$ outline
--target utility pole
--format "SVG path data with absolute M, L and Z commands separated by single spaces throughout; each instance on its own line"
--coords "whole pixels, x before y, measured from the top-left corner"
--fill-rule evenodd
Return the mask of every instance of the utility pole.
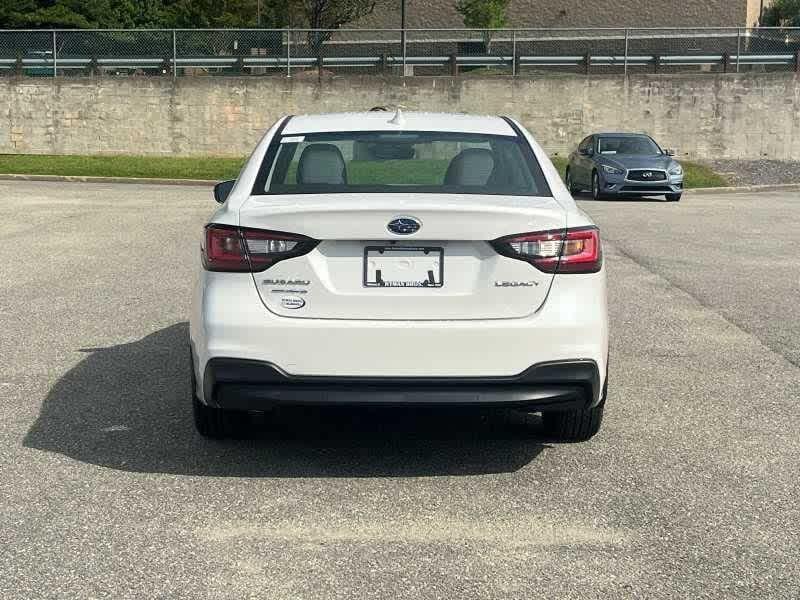
M 401 0 L 401 48 L 403 64 L 403 76 L 405 76 L 405 68 L 406 46 L 406 0 Z

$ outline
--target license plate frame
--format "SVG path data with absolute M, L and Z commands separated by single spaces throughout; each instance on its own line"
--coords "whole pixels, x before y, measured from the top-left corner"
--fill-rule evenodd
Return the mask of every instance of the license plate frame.
M 363 287 L 384 289 L 389 288 L 441 288 L 444 284 L 444 248 L 440 246 L 408 245 L 399 246 L 391 245 L 369 245 L 364 247 L 363 260 L 362 281 Z M 370 259 L 388 255 L 386 253 L 398 255 L 403 254 L 425 258 L 430 258 L 432 264 L 430 269 L 426 269 L 428 277 L 406 280 L 399 280 L 395 279 L 387 280 L 383 279 L 380 269 L 375 269 L 375 275 L 370 279 Z M 434 265 L 438 262 L 438 268 Z

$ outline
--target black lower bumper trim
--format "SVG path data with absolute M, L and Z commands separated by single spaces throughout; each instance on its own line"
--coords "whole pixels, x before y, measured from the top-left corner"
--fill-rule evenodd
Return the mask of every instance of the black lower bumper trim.
M 540 363 L 532 366 L 516 376 L 504 377 L 431 378 L 417 377 L 367 377 L 295 376 L 286 373 L 272 363 L 228 358 L 215 358 L 208 361 L 204 375 L 204 402 L 212 406 L 240 410 L 263 410 L 280 405 L 359 405 L 440 405 L 503 406 L 533 410 L 551 407 L 566 408 L 588 407 L 600 401 L 600 377 L 596 361 L 586 359 Z
M 673 193 L 682 189 L 678 186 L 667 185 L 649 186 L 624 185 L 617 190 L 606 191 L 605 193 L 624 195 L 662 195 L 666 193 Z

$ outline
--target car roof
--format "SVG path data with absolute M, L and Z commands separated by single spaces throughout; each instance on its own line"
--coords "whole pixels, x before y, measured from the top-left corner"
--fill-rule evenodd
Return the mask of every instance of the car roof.
M 401 111 L 400 124 L 390 123 L 396 115 L 395 109 L 387 111 L 374 111 L 301 115 L 292 117 L 286 125 L 282 133 L 288 135 L 325 132 L 366 131 L 432 131 L 485 134 L 494 135 L 516 136 L 514 129 L 500 116 L 482 116 L 463 114 Z

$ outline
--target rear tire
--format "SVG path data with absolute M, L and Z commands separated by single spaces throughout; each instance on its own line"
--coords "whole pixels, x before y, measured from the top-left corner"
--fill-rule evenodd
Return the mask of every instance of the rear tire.
M 680 201 L 680 200 L 682 196 L 681 192 L 676 194 L 666 194 L 665 196 L 667 201 L 675 202 Z
M 204 437 L 212 439 L 220 439 L 236 437 L 242 432 L 247 422 L 247 413 L 236 411 L 230 411 L 205 405 L 197 398 L 197 383 L 194 368 L 194 362 L 190 349 L 190 370 L 192 403 L 194 422 L 197 431 Z
M 247 422 L 247 413 L 222 409 L 205 405 L 193 394 L 193 410 L 195 426 L 199 434 L 206 438 L 217 439 L 236 438 L 241 437 Z
M 574 195 L 580 192 L 581 190 L 575 186 L 573 181 L 571 172 L 569 167 L 566 172 L 565 181 L 566 186 L 570 194 Z
M 566 411 L 554 411 L 542 413 L 543 426 L 546 434 L 562 441 L 578 442 L 590 440 L 599 430 L 602 422 L 604 403 L 589 409 L 581 409 Z
M 607 375 L 602 392 L 602 399 L 598 405 L 590 408 L 561 411 L 547 411 L 542 413 L 543 428 L 547 435 L 562 441 L 577 442 L 586 441 L 592 438 L 600 429 L 603 417 L 607 391 L 608 380 Z

